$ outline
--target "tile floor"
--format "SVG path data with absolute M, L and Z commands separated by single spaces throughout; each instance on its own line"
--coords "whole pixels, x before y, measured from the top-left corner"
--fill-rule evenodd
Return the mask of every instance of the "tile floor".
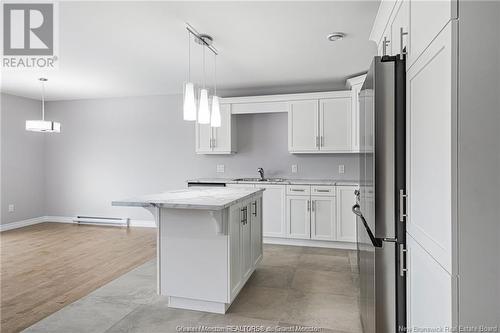
M 357 300 L 358 290 L 356 286 L 357 276 L 355 251 L 271 245 L 266 245 L 264 251 L 264 259 L 228 311 L 227 315 L 210 314 L 201 312 L 167 308 L 165 297 L 156 295 L 156 266 L 153 260 L 127 273 L 85 297 L 69 305 L 27 329 L 25 332 L 49 332 L 53 333 L 80 332 L 147 332 L 155 333 L 178 332 L 179 326 L 188 327 L 203 325 L 209 327 L 224 327 L 228 325 L 255 325 L 267 327 L 310 326 L 322 328 L 321 332 L 348 333 L 361 333 Z

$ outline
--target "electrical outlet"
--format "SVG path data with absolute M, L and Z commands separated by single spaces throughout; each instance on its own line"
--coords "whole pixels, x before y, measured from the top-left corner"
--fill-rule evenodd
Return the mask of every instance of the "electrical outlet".
M 216 172 L 219 173 L 224 173 L 225 171 L 225 165 L 223 164 L 218 164 L 216 167 Z
M 342 164 L 343 165 L 339 165 L 338 170 L 339 174 L 344 174 L 345 170 L 345 166 Z
M 15 211 L 15 207 L 14 204 L 9 204 L 8 207 L 8 212 L 12 212 L 11 213 Z
M 291 171 L 292 173 L 296 173 L 298 172 L 298 168 L 297 164 L 293 164 L 291 167 Z

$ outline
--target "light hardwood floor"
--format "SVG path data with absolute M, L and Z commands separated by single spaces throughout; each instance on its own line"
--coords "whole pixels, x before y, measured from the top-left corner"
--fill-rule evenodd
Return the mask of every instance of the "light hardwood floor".
M 42 223 L 31 226 L 0 233 L 0 315 L 1 321 L 0 332 L 18 332 L 80 298 L 128 271 L 156 257 L 156 228 L 130 228 L 91 226 L 56 223 Z

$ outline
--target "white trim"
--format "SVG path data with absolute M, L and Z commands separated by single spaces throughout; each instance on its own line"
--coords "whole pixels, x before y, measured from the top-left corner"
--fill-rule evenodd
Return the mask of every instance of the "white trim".
M 352 87 L 358 85 L 363 84 L 366 78 L 367 74 L 363 74 L 355 77 L 348 78 L 346 81 L 346 87 L 352 90 Z
M 0 225 L 0 232 L 15 229 L 40 223 L 45 222 L 45 217 L 36 217 L 38 218 L 33 218 L 20 221 L 3 224 Z
M 221 98 L 221 104 L 258 103 L 283 102 L 301 100 L 322 99 L 335 98 L 350 97 L 350 90 L 342 90 L 338 91 L 322 92 L 293 94 L 270 95 L 252 96 Z
M 402 0 L 385 0 L 381 1 L 376 17 L 373 24 L 369 39 L 373 41 L 378 45 L 386 28 L 390 21 L 390 19 L 398 1 Z
M 302 246 L 315 247 L 330 248 L 343 249 L 356 250 L 356 243 L 347 242 L 325 241 L 318 240 L 298 239 L 292 239 L 272 237 L 264 237 L 263 240 L 264 244 L 288 245 L 295 246 Z
M 0 232 L 19 228 L 27 226 L 41 223 L 45 222 L 56 223 L 76 223 L 74 221 L 75 217 L 57 216 L 43 216 L 34 218 L 0 225 Z M 156 226 L 154 220 L 141 220 L 131 219 L 129 226 L 134 227 L 140 227 L 155 228 Z

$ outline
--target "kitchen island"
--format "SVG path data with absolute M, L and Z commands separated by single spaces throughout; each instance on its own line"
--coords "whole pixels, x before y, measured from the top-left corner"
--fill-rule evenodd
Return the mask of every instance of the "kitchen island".
M 113 206 L 122 206 L 143 207 L 153 214 L 158 229 L 157 236 L 157 273 L 158 293 L 167 296 L 169 307 L 188 309 L 217 313 L 225 313 L 262 258 L 262 189 L 223 188 L 193 188 L 150 195 L 112 202 Z

